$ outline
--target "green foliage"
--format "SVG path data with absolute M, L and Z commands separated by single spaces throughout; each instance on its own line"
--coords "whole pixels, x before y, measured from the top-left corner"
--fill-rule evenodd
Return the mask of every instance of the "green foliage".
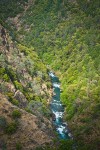
M 59 143 L 55 143 L 56 145 L 57 146 L 53 145 L 53 147 L 48 145 L 44 147 L 37 147 L 36 150 L 73 150 L 75 146 L 74 141 L 70 140 L 60 140 Z
M 14 1 L 8 0 L 10 1 L 6 0 L 4 1 L 0 1 L 0 23 L 1 23 L 6 19 L 9 17 L 15 17 L 16 15 L 17 14 L 23 11 L 23 4 L 26 4 L 24 3 L 28 1 L 26 0 L 22 1 L 24 0 L 20 1 L 21 0 L 12 0 Z
M 17 106 L 19 105 L 19 101 L 14 98 L 13 97 L 13 93 L 7 93 L 8 99 L 11 103 Z
M 85 143 L 85 145 L 82 140 L 81 142 L 79 141 L 76 142 L 77 146 L 77 150 L 89 150 L 87 149 L 91 150 L 95 150 L 93 149 L 98 150 L 98 148 L 99 144 L 98 144 L 100 141 L 97 140 L 99 139 L 96 139 L 97 143 L 94 142 L 94 140 L 91 144 L 91 146 Z
M 6 74 L 4 75 L 3 76 L 3 80 L 7 82 L 11 81 L 10 80 L 9 76 Z
M 35 97 L 35 99 L 30 101 L 27 108 L 25 110 L 28 112 L 33 114 L 37 116 L 41 116 L 41 120 L 42 119 L 44 115 L 46 118 L 50 118 L 51 112 L 47 107 L 47 103 L 46 100 L 42 99 L 39 98 L 41 97 L 36 96 Z M 37 100 L 36 98 L 37 97 Z
M 26 111 L 29 113 L 33 114 L 33 112 L 29 109 L 31 108 L 25 108 L 25 112 Z
M 51 114 L 50 110 L 45 106 L 43 106 L 42 109 L 42 114 L 49 119 Z
M 17 79 L 17 77 L 15 72 L 11 67 L 11 65 L 9 68 L 9 65 L 6 69 L 6 72 L 10 78 L 12 82 L 15 82 L 13 81 Z
M 30 102 L 31 100 L 28 90 L 27 92 L 23 91 L 23 93 L 28 101 Z
M 14 110 L 12 113 L 12 117 L 15 119 L 22 117 L 21 116 L 21 112 L 18 110 Z
M 18 126 L 18 122 L 12 122 L 8 124 L 7 125 L 5 129 L 5 133 L 10 134 L 14 134 L 17 130 Z
M 51 82 L 47 82 L 47 87 L 48 89 L 52 87 L 52 86 Z
M 92 114 L 92 119 L 98 119 L 100 116 L 100 103 L 97 103 L 93 109 L 91 110 L 93 111 Z
M 19 101 L 13 98 L 14 99 L 10 99 L 10 102 L 15 105 L 18 106 L 19 106 Z
M 10 79 L 7 73 L 6 72 L 5 68 L 1 68 L 0 66 L 0 79 L 1 77 L 4 81 L 9 82 L 10 80 Z
M 14 84 L 17 90 L 18 89 L 21 91 L 23 91 L 23 87 L 21 83 L 16 80 L 15 79 Z
M 37 147 L 36 150 L 43 150 L 43 148 L 41 147 Z
M 73 150 L 73 141 L 71 140 L 62 140 L 60 145 L 58 149 L 59 150 Z
M 100 6 L 99 0 L 93 1 L 95 0 L 90 1 L 92 2 L 86 0 L 80 1 L 82 0 L 77 0 L 78 3 L 81 9 L 88 15 L 92 15 L 94 18 L 96 15 L 99 16 L 98 13 L 100 13 L 99 10 L 98 6 Z
M 20 28 L 19 34 L 23 34 L 25 37 L 22 41 L 23 45 L 27 45 L 30 47 L 34 46 L 34 50 L 38 53 L 41 59 L 51 68 L 57 73 L 60 78 L 62 91 L 61 95 L 61 99 L 65 106 L 65 119 L 69 120 L 70 122 L 74 122 L 74 118 L 80 118 L 78 122 L 82 124 L 82 127 L 79 129 L 77 124 L 77 128 L 72 127 L 77 136 L 83 134 L 84 138 L 90 134 L 93 129 L 93 124 L 99 117 L 99 110 L 97 106 L 99 101 L 100 93 L 99 94 L 100 86 L 99 79 L 100 79 L 99 75 L 100 71 L 100 62 L 99 64 L 100 56 L 100 47 L 99 43 L 100 39 L 99 30 L 99 1 L 97 1 L 77 0 L 77 2 L 73 1 L 52 1 L 46 0 L 48 1 L 39 1 L 35 3 L 35 7 L 31 6 L 27 13 L 23 16 L 23 26 L 21 30 Z M 31 32 L 27 31 L 24 34 L 25 27 L 24 23 L 31 27 L 30 28 Z M 49 82 L 46 86 L 50 88 Z M 30 12 L 35 15 L 30 16 Z M 75 121 L 74 127 L 77 123 Z M 95 129 L 98 130 L 98 127 Z
M 0 77 L 2 77 L 5 73 L 5 71 L 6 73 L 5 68 L 0 67 Z
M 19 142 L 17 142 L 16 145 L 16 150 L 22 150 L 22 144 Z
M 26 56 L 30 54 L 34 49 L 32 47 L 32 49 L 20 44 L 19 43 L 18 48 L 21 49 L 19 50 L 25 54 L 23 55 L 27 55 Z

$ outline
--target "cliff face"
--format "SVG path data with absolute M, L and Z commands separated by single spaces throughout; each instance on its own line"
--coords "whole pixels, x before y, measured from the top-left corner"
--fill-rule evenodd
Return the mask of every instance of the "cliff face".
M 0 93 L 1 91 L 0 98 L 0 148 L 6 147 L 8 150 L 12 150 L 16 149 L 16 147 L 20 146 L 24 149 L 29 149 L 35 148 L 40 145 L 44 145 L 51 142 L 53 134 L 52 129 L 51 122 L 46 118 L 50 117 L 50 112 L 48 108 L 48 103 L 50 99 L 52 93 L 50 89 L 50 87 L 51 86 L 47 87 L 47 83 L 50 85 L 50 80 L 48 76 L 46 67 L 45 66 L 38 57 L 36 53 L 28 48 L 20 44 L 14 43 L 9 35 L 7 31 L 4 27 L 0 26 L 1 35 L 0 38 L 0 50 L 1 54 L 0 59 Z M 16 110 L 21 113 L 21 117 L 16 120 L 16 116 L 15 118 L 13 118 L 13 114 Z M 3 125 L 3 122 L 7 122 Z

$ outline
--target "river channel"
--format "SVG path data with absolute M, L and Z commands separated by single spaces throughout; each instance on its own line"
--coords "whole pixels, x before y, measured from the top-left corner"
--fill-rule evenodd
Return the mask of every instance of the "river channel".
M 57 132 L 60 139 L 72 139 L 72 135 L 69 130 L 68 128 L 68 124 L 67 123 L 63 121 L 64 107 L 62 104 L 61 100 L 60 99 L 60 92 L 61 94 L 60 83 L 59 78 L 56 76 L 55 75 L 53 72 L 50 72 L 49 75 L 51 79 L 53 88 L 53 94 L 50 106 L 53 116 L 52 119 L 53 117 L 53 125 L 55 126 L 56 132 Z

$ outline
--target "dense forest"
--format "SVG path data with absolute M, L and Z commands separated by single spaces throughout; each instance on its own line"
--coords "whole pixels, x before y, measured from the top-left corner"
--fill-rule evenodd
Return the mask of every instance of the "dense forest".
M 0 44 L 0 57 L 1 97 L 1 105 L 3 105 L 2 99 L 6 98 L 12 105 L 14 107 L 8 115 L 0 109 L 0 128 L 2 132 L 0 136 L 4 135 L 0 144 L 4 149 L 8 148 L 11 143 L 13 134 L 23 126 L 19 123 L 25 114 L 22 110 L 28 113 L 27 115 L 32 114 L 36 116 L 38 121 L 38 128 L 42 130 L 43 122 L 46 126 L 44 131 L 44 137 L 48 140 L 42 143 L 50 143 L 50 146 L 46 147 L 41 147 L 42 142 L 40 140 L 40 149 L 69 150 L 73 149 L 73 142 L 76 143 L 76 149 L 81 150 L 99 150 L 100 146 L 100 1 L 98 0 L 28 0 L 4 0 L 0 2 L 0 27 L 1 31 Z M 52 87 L 48 73 L 51 69 L 59 77 L 61 84 L 61 100 L 65 108 L 64 115 L 64 120 L 68 122 L 69 127 L 72 132 L 74 139 L 73 141 L 67 140 L 57 142 L 53 133 L 50 120 L 51 116 L 51 113 L 49 109 L 49 104 L 52 93 Z M 24 149 L 22 145 L 26 146 L 25 149 L 28 149 L 23 138 L 22 143 L 15 141 L 15 148 L 13 145 L 11 150 L 18 149 Z M 5 142 L 9 135 L 11 139 L 8 143 Z M 33 145 L 33 149 L 37 147 L 36 140 Z M 31 140 L 27 140 L 26 144 Z M 35 136 L 31 137 L 35 139 Z

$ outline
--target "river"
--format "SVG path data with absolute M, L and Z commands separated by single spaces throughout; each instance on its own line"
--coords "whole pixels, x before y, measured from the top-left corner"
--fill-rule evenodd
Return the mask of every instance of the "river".
M 68 124 L 67 123 L 63 121 L 64 108 L 60 99 L 60 94 L 61 90 L 60 89 L 60 85 L 59 78 L 56 76 L 55 75 L 53 72 L 50 72 L 49 75 L 51 79 L 53 87 L 53 93 L 52 100 L 50 104 L 50 106 L 53 116 L 52 114 L 53 125 L 55 126 L 56 132 L 57 132 L 60 139 L 73 139 L 72 135 L 69 130 L 68 128 Z

